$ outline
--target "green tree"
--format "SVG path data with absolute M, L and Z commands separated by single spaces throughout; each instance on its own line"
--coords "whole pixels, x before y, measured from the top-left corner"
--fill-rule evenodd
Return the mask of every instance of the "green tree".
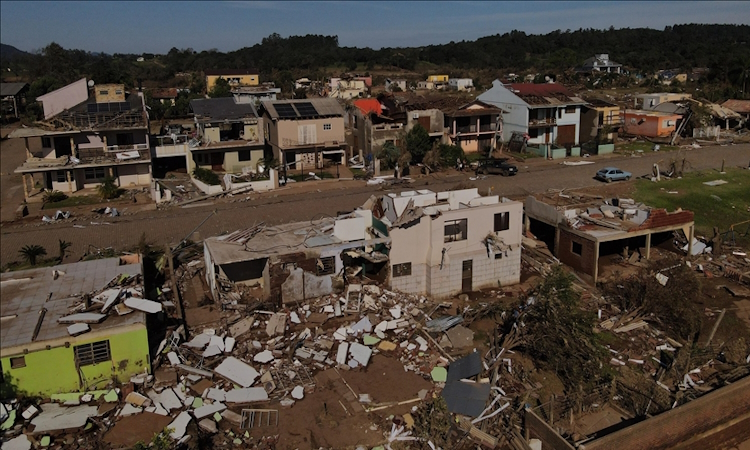
M 47 255 L 47 252 L 45 248 L 39 245 L 32 244 L 22 247 L 19 251 L 22 257 L 27 261 L 33 266 L 35 266 L 37 262 L 37 257 Z
M 106 176 L 102 181 L 102 182 L 97 188 L 98 193 L 102 198 L 106 200 L 115 198 L 119 195 L 120 191 L 119 187 L 115 184 L 115 178 L 111 176 Z
M 400 153 L 399 149 L 391 142 L 386 142 L 376 156 L 384 165 L 383 169 L 390 169 L 394 168 L 398 160 Z
M 217 79 L 214 85 L 208 93 L 209 97 L 213 98 L 230 97 L 232 96 L 231 89 L 227 80 L 221 77 Z
M 405 142 L 406 140 L 406 149 L 411 155 L 414 162 L 421 163 L 425 155 L 432 148 L 428 131 L 424 127 L 417 123 L 406 135 Z
M 58 257 L 60 262 L 62 263 L 67 252 L 68 248 L 70 248 L 72 244 L 70 242 L 60 239 L 59 240 L 59 255 Z

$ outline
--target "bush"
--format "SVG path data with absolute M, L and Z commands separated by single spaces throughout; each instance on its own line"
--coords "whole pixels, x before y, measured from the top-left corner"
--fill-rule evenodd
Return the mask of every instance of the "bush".
M 69 197 L 61 191 L 53 190 L 55 191 L 50 191 L 45 193 L 43 197 L 43 203 L 54 203 L 62 201 Z
M 119 196 L 122 190 L 117 186 L 115 182 L 115 178 L 111 176 L 106 176 L 102 181 L 102 182 L 97 188 L 99 195 L 105 200 L 113 199 Z
M 219 176 L 211 170 L 198 167 L 196 167 L 193 172 L 193 176 L 197 179 L 207 184 L 212 185 L 219 185 L 220 181 Z

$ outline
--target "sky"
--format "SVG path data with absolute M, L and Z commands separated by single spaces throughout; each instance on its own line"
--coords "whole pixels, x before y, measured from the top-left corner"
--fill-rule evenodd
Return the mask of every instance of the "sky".
M 282 36 L 314 34 L 337 35 L 341 46 L 378 48 L 420 46 L 466 40 L 518 30 L 531 34 L 541 34 L 556 30 L 576 30 L 580 28 L 663 28 L 669 25 L 692 23 L 750 24 L 750 1 L 661 2 L 607 1 L 556 2 L 470 1 L 328 1 L 324 2 L 290 1 L 199 1 L 192 2 L 170 1 L 105 1 L 55 2 L 1 0 L 0 5 L 0 42 L 27 51 L 36 51 L 55 41 L 65 48 L 108 53 L 166 53 L 173 47 L 182 49 L 231 51 L 254 45 L 274 32 Z

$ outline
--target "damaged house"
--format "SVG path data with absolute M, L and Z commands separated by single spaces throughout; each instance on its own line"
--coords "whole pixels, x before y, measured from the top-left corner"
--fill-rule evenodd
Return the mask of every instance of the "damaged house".
M 389 264 L 391 269 L 390 286 L 405 293 L 430 295 L 436 298 L 443 298 L 462 292 L 467 292 L 493 286 L 514 284 L 520 282 L 521 262 L 521 235 L 523 204 L 496 196 L 481 197 L 476 188 L 435 193 L 429 190 L 410 191 L 385 195 L 374 207 L 373 215 L 388 226 L 391 243 Z
M 136 254 L 127 257 L 96 260 L 4 273 L 0 277 L 1 292 L 0 311 L 2 323 L 0 338 L 0 371 L 4 390 L 31 395 L 49 396 L 53 394 L 100 389 L 114 379 L 127 383 L 133 374 L 150 373 L 151 369 L 146 312 L 137 309 L 157 306 L 161 311 L 161 304 L 143 299 L 142 262 Z
M 43 104 L 44 120 L 35 123 L 33 127 L 22 127 L 13 131 L 8 137 L 24 139 L 28 159 L 14 172 L 22 174 L 24 192 L 27 202 L 37 179 L 45 190 L 57 190 L 68 194 L 100 185 L 107 176 L 113 177 L 118 187 L 147 186 L 151 183 L 151 157 L 148 132 L 148 118 L 142 92 L 127 92 L 122 84 L 95 85 L 93 81 L 82 79 L 37 98 Z
M 387 263 L 387 257 L 379 251 L 380 245 L 391 241 L 383 231 L 375 231 L 372 214 L 369 210 L 357 210 L 352 213 L 333 218 L 271 226 L 262 224 L 222 236 L 209 238 L 204 241 L 204 251 L 207 282 L 211 293 L 216 300 L 233 298 L 236 294 L 246 292 L 252 297 L 277 299 L 286 304 L 330 294 L 334 291 L 336 280 L 343 276 L 345 267 L 378 271 Z M 374 225 L 383 230 L 382 224 Z
M 525 203 L 526 224 L 524 228 L 546 243 L 555 256 L 563 263 L 571 267 L 595 284 L 601 271 L 603 257 L 611 255 L 623 255 L 630 250 L 641 253 L 640 257 L 650 259 L 651 247 L 672 239 L 674 231 L 682 230 L 688 238 L 688 254 L 693 254 L 694 226 L 694 212 L 679 210 L 672 212 L 635 203 L 630 199 L 593 200 L 566 194 L 557 194 L 553 199 L 542 194 L 528 197 Z

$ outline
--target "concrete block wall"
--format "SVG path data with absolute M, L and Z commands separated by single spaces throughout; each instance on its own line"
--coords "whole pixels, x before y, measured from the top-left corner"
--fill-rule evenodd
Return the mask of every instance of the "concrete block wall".
M 427 291 L 427 264 L 416 264 L 412 263 L 412 274 L 408 276 L 393 277 L 393 269 L 391 265 L 391 288 L 404 293 L 415 294 L 425 294 Z
M 498 282 L 503 286 L 520 283 L 521 261 L 521 248 L 517 249 L 508 251 L 508 256 L 501 259 L 495 259 L 493 254 L 488 258 L 486 251 L 463 255 L 453 255 L 441 270 L 439 265 L 431 267 L 429 271 L 429 283 L 427 287 L 428 293 L 435 298 L 446 298 L 462 292 L 462 277 L 463 261 L 472 259 L 472 290 L 493 287 L 498 287 Z

